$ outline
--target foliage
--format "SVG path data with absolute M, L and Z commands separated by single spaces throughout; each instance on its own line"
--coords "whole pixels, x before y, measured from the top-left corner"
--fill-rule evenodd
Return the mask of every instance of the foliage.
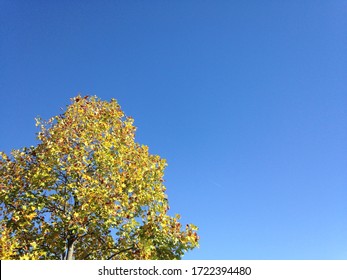
M 132 118 L 125 116 L 116 100 L 102 101 L 96 97 L 86 97 L 76 96 L 63 114 L 44 121 L 38 118 L 37 124 L 40 128 L 38 135 L 39 145 L 12 151 L 10 155 L 0 153 L 0 214 L 2 231 L 0 239 L 1 251 L 1 259 L 180 259 L 185 252 L 198 246 L 197 228 L 193 225 L 187 225 L 184 230 L 179 222 L 179 215 L 172 217 L 168 215 L 168 204 L 163 183 L 164 169 L 167 163 L 158 156 L 149 154 L 147 146 L 140 145 L 134 141 L 135 131 Z

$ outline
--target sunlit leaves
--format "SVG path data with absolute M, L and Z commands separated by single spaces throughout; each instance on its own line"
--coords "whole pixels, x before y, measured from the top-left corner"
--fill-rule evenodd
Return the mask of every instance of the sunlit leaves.
M 40 142 L 37 146 L 13 151 L 10 156 L 0 152 L 0 212 L 2 232 L 0 241 L 2 248 L 1 259 L 66 259 L 72 256 L 76 259 L 178 259 L 188 250 L 192 249 L 198 245 L 197 229 L 194 225 L 180 226 L 179 216 L 171 217 L 167 214 L 168 206 L 163 179 L 166 162 L 158 156 L 149 154 L 148 146 L 138 145 L 134 140 L 136 130 L 131 117 L 126 117 L 114 99 L 109 102 L 102 101 L 95 97 L 86 97 L 76 96 L 63 114 L 52 118 L 47 121 L 37 118 L 36 125 L 41 129 L 37 136 Z

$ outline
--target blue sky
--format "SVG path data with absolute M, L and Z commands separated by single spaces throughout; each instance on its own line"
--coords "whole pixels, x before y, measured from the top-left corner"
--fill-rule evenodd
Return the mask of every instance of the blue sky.
M 79 92 L 83 95 L 96 95 L 105 100 L 116 98 L 127 115 L 132 116 L 138 129 L 136 138 L 139 143 L 148 145 L 151 152 L 167 159 L 169 165 L 165 177 L 172 213 L 181 213 L 183 223 L 190 222 L 200 227 L 201 247 L 187 254 L 184 259 L 347 259 L 347 109 L 347 71 L 346 2 L 341 0 L 321 1 L 167 1 L 16 1 L 2 0 L 0 4 L 0 150 L 5 151 L 35 144 L 35 116 L 47 118 L 58 114 Z

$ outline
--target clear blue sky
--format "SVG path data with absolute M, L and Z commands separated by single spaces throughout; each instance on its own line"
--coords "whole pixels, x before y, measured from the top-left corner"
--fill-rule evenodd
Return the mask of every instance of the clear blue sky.
M 38 115 L 47 118 L 59 114 L 76 94 L 96 95 L 105 100 L 116 98 L 127 115 L 134 117 L 137 128 L 137 141 L 150 147 L 151 152 L 167 159 L 169 165 L 165 177 L 172 213 L 181 213 L 183 223 L 192 222 L 200 227 L 201 247 L 186 255 L 185 259 L 347 259 L 347 28 L 347 1 L 304 1 L 205 1 L 29 1 L 1 0 L 0 6 L 0 150 L 8 152 L 13 148 L 34 145 L 36 129 L 34 119 Z

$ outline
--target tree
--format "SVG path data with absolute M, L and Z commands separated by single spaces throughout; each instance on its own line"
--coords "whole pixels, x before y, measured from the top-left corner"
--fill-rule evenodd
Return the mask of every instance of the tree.
M 102 101 L 96 97 L 86 97 L 76 96 L 65 112 L 46 121 L 36 118 L 40 131 L 37 136 L 39 145 L 12 151 L 10 155 L 0 153 L 0 203 L 1 233 L 0 242 L 2 259 L 180 259 L 185 252 L 198 246 L 197 228 L 193 225 L 180 226 L 179 215 L 172 217 L 168 215 L 169 208 L 163 182 L 164 169 L 167 163 L 157 155 L 149 154 L 148 147 L 134 142 L 135 129 L 132 117 L 126 117 L 115 99 L 108 102 Z

